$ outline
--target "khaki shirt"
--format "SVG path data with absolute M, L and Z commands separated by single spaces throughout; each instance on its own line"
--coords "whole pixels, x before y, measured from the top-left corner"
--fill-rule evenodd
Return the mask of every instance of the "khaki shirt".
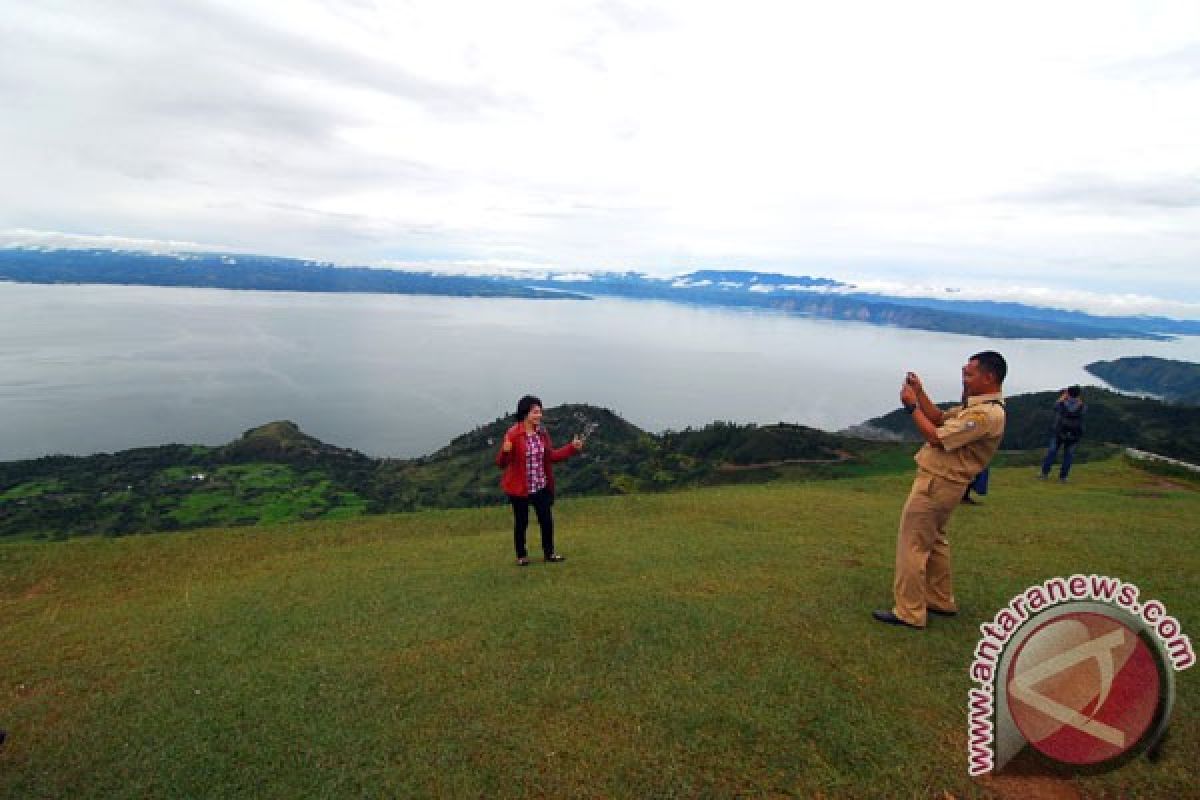
M 1003 436 L 1006 416 L 1000 392 L 969 397 L 966 406 L 955 406 L 945 411 L 942 425 L 936 430 L 943 449 L 934 448 L 928 443 L 920 449 L 914 457 L 919 469 L 958 483 L 967 484 L 986 468 L 998 448 Z

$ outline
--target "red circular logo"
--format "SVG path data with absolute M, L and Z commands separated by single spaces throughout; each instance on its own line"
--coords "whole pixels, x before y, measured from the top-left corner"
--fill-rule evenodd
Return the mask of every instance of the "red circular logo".
M 1145 641 L 1124 623 L 1101 613 L 1077 612 L 1061 615 L 1038 627 L 1022 642 L 1009 667 L 1006 685 L 1010 715 L 1026 740 L 1040 752 L 1057 761 L 1074 765 L 1094 765 L 1116 759 L 1138 746 L 1156 718 L 1164 692 L 1157 659 Z

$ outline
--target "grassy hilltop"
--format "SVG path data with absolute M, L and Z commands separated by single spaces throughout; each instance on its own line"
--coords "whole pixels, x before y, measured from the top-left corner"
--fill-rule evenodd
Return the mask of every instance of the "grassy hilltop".
M 1200 495 L 1191 484 L 1157 477 L 1116 459 L 1080 465 L 1067 486 L 1034 481 L 1029 467 L 998 467 L 984 506 L 960 509 L 953 524 L 961 616 L 917 633 L 878 625 L 867 614 L 889 602 L 896 521 L 911 476 L 897 472 L 818 482 L 792 482 L 561 500 L 556 509 L 565 564 L 512 567 L 508 511 L 498 506 L 139 536 L 0 544 L 0 723 L 11 735 L 0 755 L 0 797 L 143 798 L 458 797 L 847 797 L 1188 797 L 1200 783 L 1200 668 L 1180 673 L 1172 733 L 1157 764 L 1143 759 L 1104 775 L 1061 779 L 1022 775 L 972 780 L 965 773 L 967 671 L 980 624 L 1024 587 L 1056 575 L 1097 572 L 1136 582 L 1146 598 L 1160 598 L 1194 640 L 1200 640 Z

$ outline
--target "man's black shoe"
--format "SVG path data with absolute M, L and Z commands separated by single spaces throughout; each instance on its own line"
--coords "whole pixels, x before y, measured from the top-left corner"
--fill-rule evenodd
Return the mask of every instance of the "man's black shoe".
M 3 745 L 7 735 L 6 731 L 0 728 L 0 746 Z
M 954 617 L 958 615 L 958 611 L 956 610 L 951 611 L 938 609 L 931 607 L 927 607 L 927 612 L 934 615 L 942 617 Z
M 891 610 L 876 610 L 872 612 L 872 617 L 876 620 L 887 624 L 912 628 L 920 631 L 922 628 L 910 624 L 896 616 Z

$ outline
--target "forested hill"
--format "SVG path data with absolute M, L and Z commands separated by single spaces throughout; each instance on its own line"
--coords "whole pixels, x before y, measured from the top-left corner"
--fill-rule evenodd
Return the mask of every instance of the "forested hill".
M 342 518 L 363 514 L 503 503 L 494 456 L 513 418 L 505 416 L 459 436 L 437 452 L 417 459 L 378 459 L 319 441 L 285 420 L 251 429 L 238 439 L 223 446 L 173 444 L 84 457 L 60 456 L 0 463 L 0 536 L 117 535 L 134 532 L 279 522 L 301 518 Z M 557 446 L 567 443 L 575 433 L 591 431 L 584 453 L 555 470 L 560 493 L 567 495 L 616 494 L 719 484 L 852 476 L 881 471 L 910 470 L 915 436 L 909 416 L 900 411 L 870 421 L 848 436 L 787 424 L 757 426 L 715 422 L 701 429 L 648 434 L 607 409 L 584 405 L 566 405 L 546 409 L 545 422 Z M 1200 410 L 1085 387 L 1088 408 L 1084 448 L 1106 451 L 1105 443 L 1134 447 L 1200 463 Z M 1051 428 L 1055 391 L 1010 397 L 1004 449 L 1029 450 L 1044 447 Z
M 1121 394 L 1097 387 L 1083 387 L 1082 395 L 1086 404 L 1084 445 L 1107 443 L 1145 450 L 1194 463 L 1200 463 L 1200 409 Z M 1059 390 L 1012 396 L 1006 400 L 1007 419 L 1005 436 L 1000 447 L 1007 450 L 1023 450 L 1045 447 L 1051 435 L 1054 419 L 1054 405 L 1059 396 Z M 898 410 L 869 421 L 855 430 L 869 435 L 872 429 L 914 440 L 919 438 L 907 413 Z
M 502 503 L 494 455 L 512 418 L 501 418 L 458 437 L 435 454 L 412 460 L 372 459 L 358 452 L 329 445 L 303 433 L 293 422 L 278 421 L 250 430 L 234 442 L 218 447 L 174 444 L 84 457 L 54 456 L 0 464 L 0 536 L 115 534 L 221 525 L 270 523 L 299 518 L 335 518 L 373 513 Z M 557 445 L 565 444 L 574 434 L 592 430 L 584 452 L 556 472 L 560 492 L 571 495 L 628 493 L 704 484 L 769 480 L 783 470 L 807 470 L 814 474 L 841 465 L 863 465 L 888 447 L 794 425 L 752 426 L 716 423 L 702 429 L 651 435 L 606 410 L 581 404 L 546 409 L 545 423 Z
M 1192 405 L 1200 405 L 1200 364 L 1154 357 L 1144 356 L 1120 358 L 1110 361 L 1099 361 L 1086 365 L 1085 369 L 1120 390 L 1152 394 L 1170 402 Z

